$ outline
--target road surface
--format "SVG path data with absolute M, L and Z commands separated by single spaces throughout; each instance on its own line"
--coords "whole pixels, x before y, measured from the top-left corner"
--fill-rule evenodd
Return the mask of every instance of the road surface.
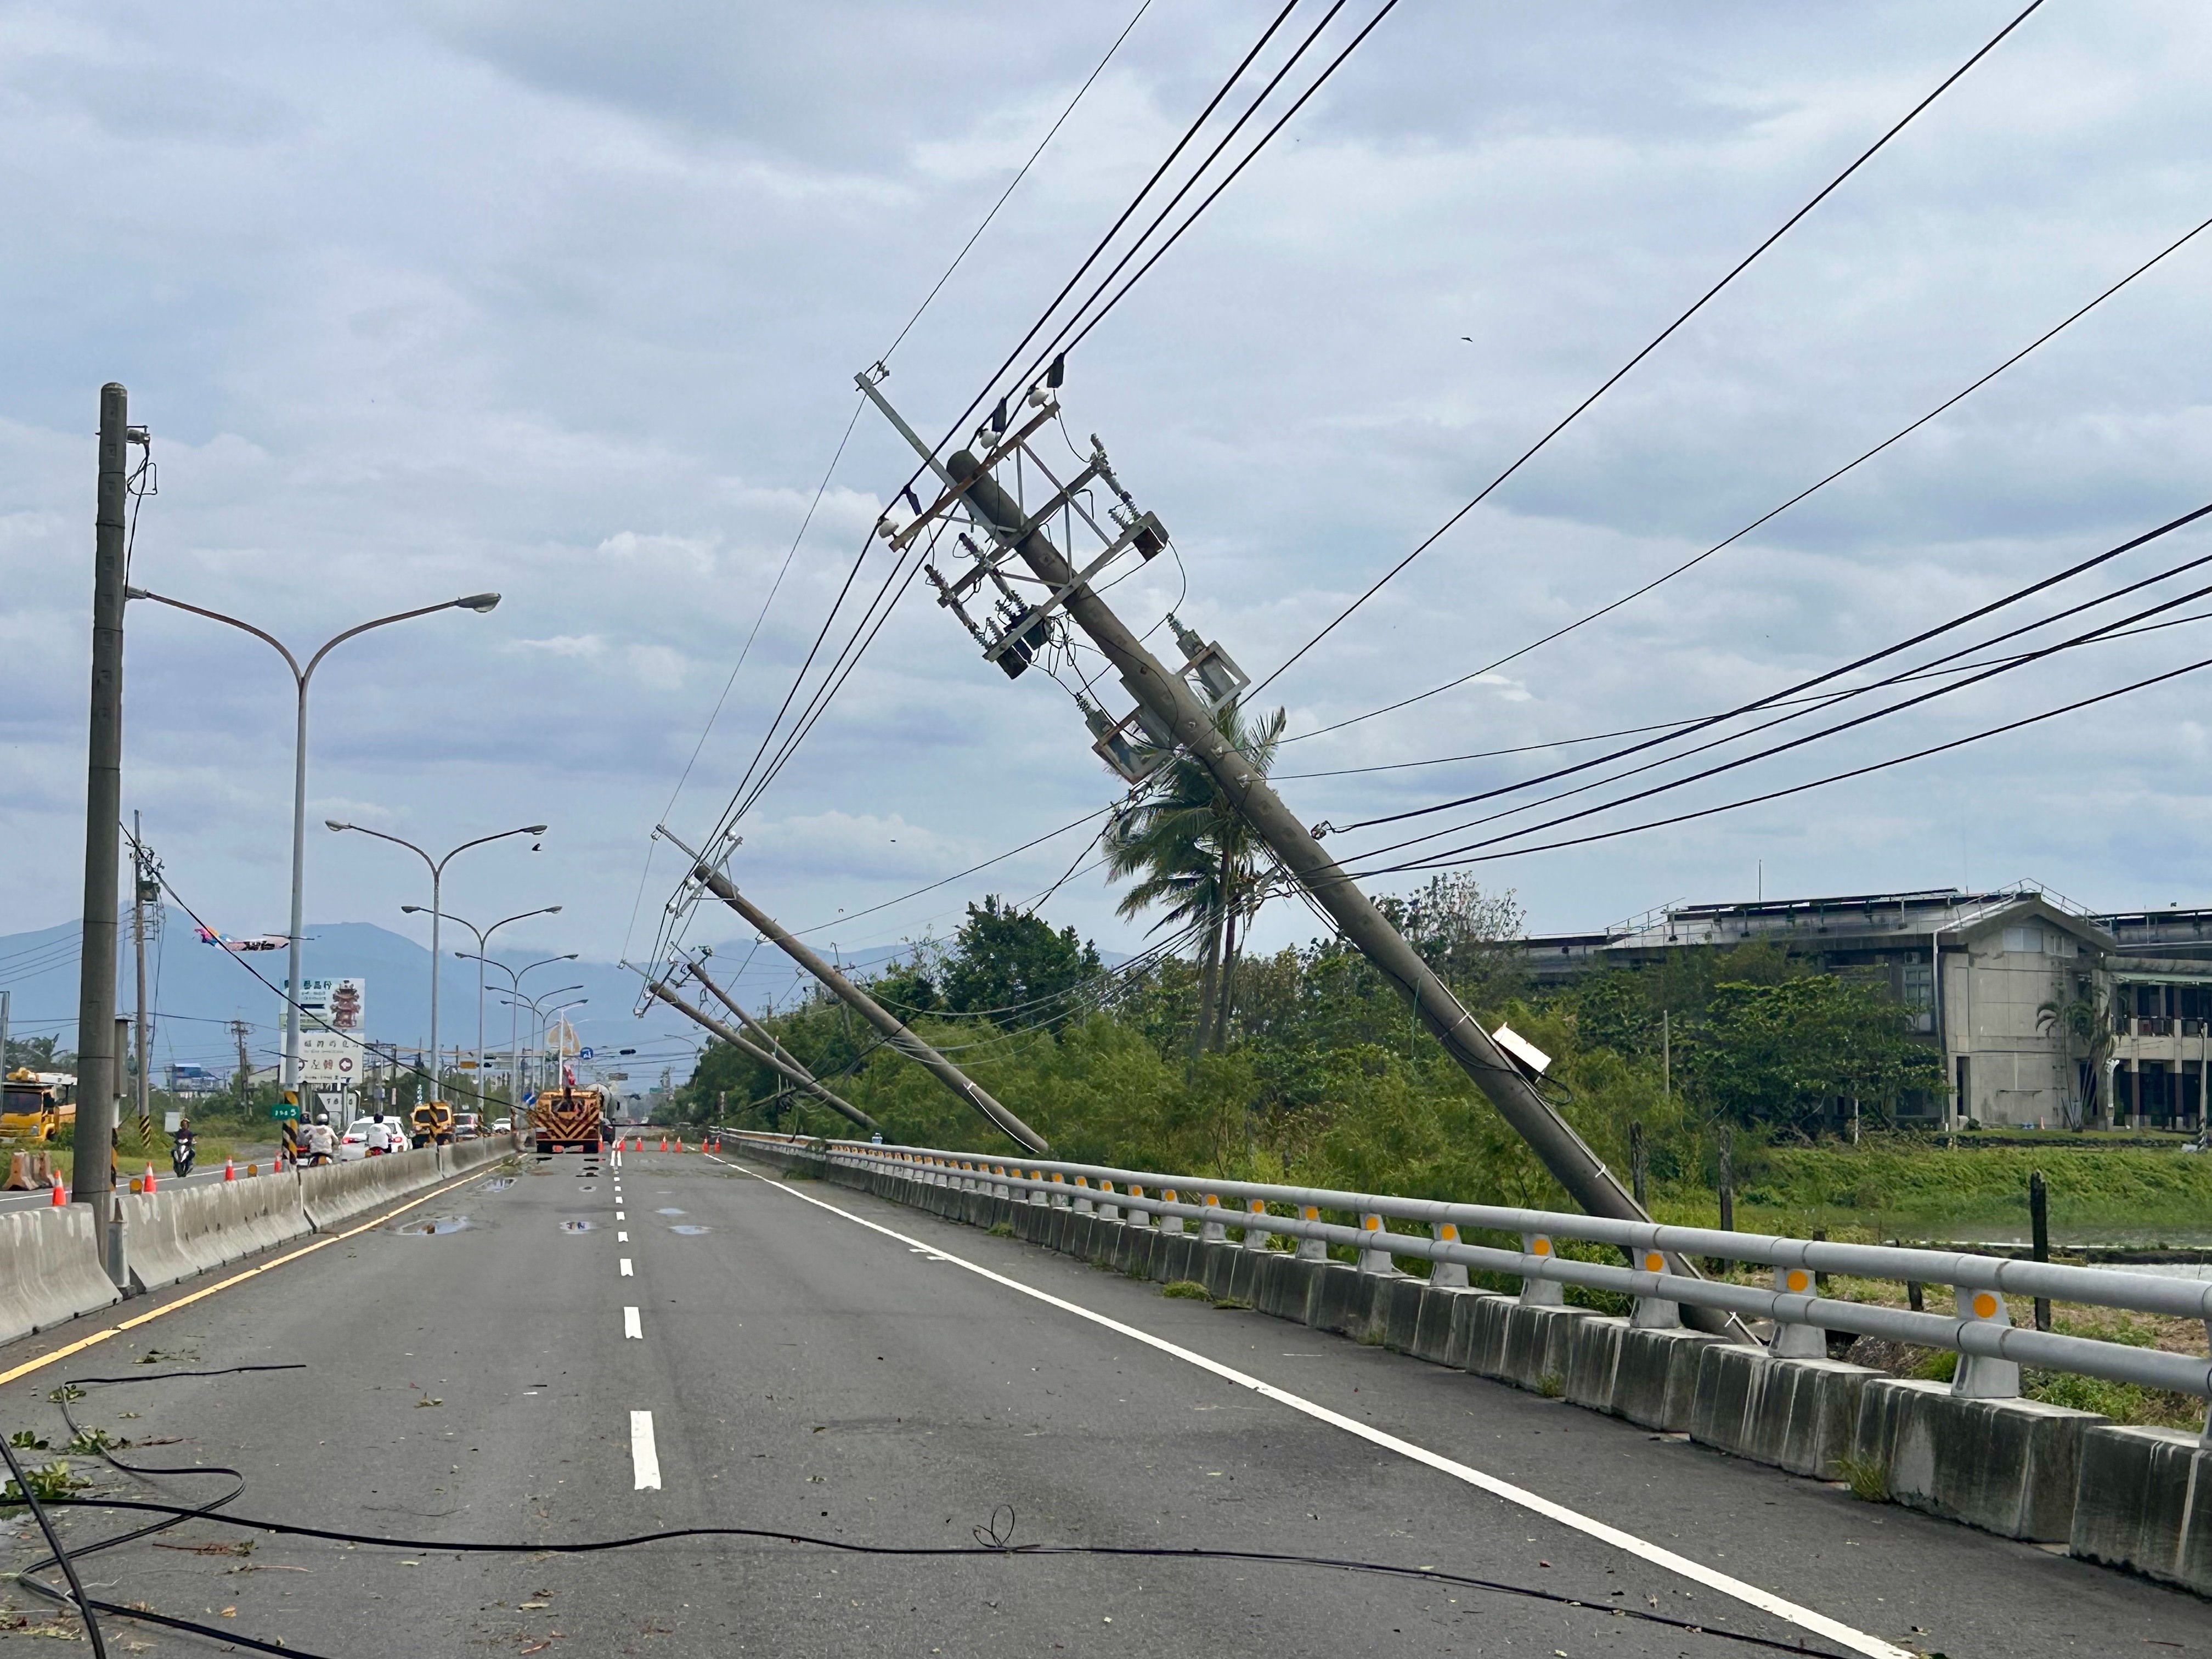
M 246 1556 L 191 1549 L 252 1536 L 209 1521 L 88 1561 L 95 1591 L 313 1654 L 984 1656 L 1049 1654 L 1707 1656 L 1770 1652 L 1714 1633 L 1735 1631 L 1811 1652 L 1861 1651 L 1666 1564 L 1662 1553 L 1880 1644 L 1958 1658 L 2212 1650 L 2203 1601 L 1715 1454 L 1541 1398 L 1243 1311 L 1220 1310 L 1018 1243 L 818 1182 L 778 1182 L 700 1154 L 629 1153 L 620 1173 L 572 1155 L 470 1181 L 383 1225 L 320 1248 L 0 1386 L 0 1427 L 64 1438 L 49 1391 L 65 1378 L 116 1376 L 76 1405 L 82 1420 L 149 1444 L 148 1462 L 236 1465 L 247 1480 L 236 1512 L 406 1540 L 396 1549 L 263 1536 Z M 1015 1545 L 1231 1549 L 1443 1569 L 1501 1589 L 1249 1560 L 984 1553 L 972 1534 L 994 1517 Z M 874 1557 L 765 1540 L 688 1539 L 590 1555 L 456 1554 L 437 1540 L 563 1543 L 713 1525 L 962 1554 Z M 1559 1505 L 1557 1519 L 1353 1431 L 1368 1429 Z M 0 1374 L 102 1328 L 94 1319 L 0 1350 Z M 203 1639 L 137 1628 L 122 1633 L 156 1654 L 208 1651 Z M 212 1498 L 222 1482 L 205 1475 L 158 1483 L 172 1499 Z M 77 1510 L 64 1521 L 78 1542 L 120 1523 Z M 246 1364 L 300 1368 L 165 1381 L 171 1372 Z M 3 1539 L 17 1568 L 35 1554 L 20 1519 Z M 125 1310 L 173 1306 L 219 1274 Z M 92 1463 L 101 1491 L 149 1491 Z M 1209 1364 L 1282 1391 L 1264 1396 Z

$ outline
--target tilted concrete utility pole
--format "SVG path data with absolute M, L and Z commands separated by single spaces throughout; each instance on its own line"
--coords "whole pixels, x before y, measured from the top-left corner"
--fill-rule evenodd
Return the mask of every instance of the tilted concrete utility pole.
M 109 382 L 100 393 L 82 957 L 76 1042 L 77 1095 L 71 1195 L 73 1201 L 97 1203 L 113 1189 L 110 1159 L 99 1155 L 112 1144 L 119 1068 L 114 1048 L 118 939 L 124 627 L 126 577 L 129 425 L 127 389 Z
M 951 1091 L 1026 1149 L 1041 1154 L 1049 1152 L 1049 1144 L 943 1055 L 739 892 L 732 882 L 661 826 L 658 831 L 694 860 L 693 877 L 875 1027 L 892 1046 L 927 1069 Z
M 784 1062 L 788 1068 L 811 1080 L 813 1074 L 783 1046 L 775 1034 L 709 976 L 696 959 L 687 961 L 688 971 L 714 997 L 734 1014 L 744 1026 L 772 1056 Z
M 869 1115 L 823 1087 L 800 1066 L 787 1062 L 745 1038 L 728 1024 L 714 1018 L 657 980 L 647 979 L 647 990 L 735 1048 L 782 1075 L 793 1085 L 871 1133 L 878 1133 L 880 1126 Z

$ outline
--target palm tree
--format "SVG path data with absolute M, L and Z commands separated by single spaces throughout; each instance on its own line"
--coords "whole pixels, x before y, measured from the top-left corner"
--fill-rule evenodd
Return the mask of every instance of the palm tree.
M 1260 878 L 1261 840 L 1201 763 L 1187 752 L 1179 752 L 1158 773 L 1138 803 L 1110 824 L 1103 841 L 1110 878 L 1140 877 L 1117 905 L 1117 914 L 1128 918 L 1154 906 L 1166 907 L 1153 928 L 1182 923 L 1202 933 L 1200 996 L 1192 1042 L 1193 1055 L 1227 1040 L 1239 922 L 1254 907 Z M 1281 707 L 1255 726 L 1247 723 L 1233 701 L 1216 712 L 1216 727 L 1263 777 L 1269 770 L 1286 720 Z
M 2058 1035 L 2067 1060 L 2074 1071 L 2073 1091 L 2075 1097 L 2069 1115 L 2075 1119 L 2072 1127 L 2082 1127 L 2089 1113 L 2099 1107 L 2095 1093 L 2103 1060 L 2112 1046 L 2114 1024 L 2107 1002 L 2084 988 L 2065 1001 L 2051 1000 L 2039 1005 L 2036 1016 L 2039 1032 Z

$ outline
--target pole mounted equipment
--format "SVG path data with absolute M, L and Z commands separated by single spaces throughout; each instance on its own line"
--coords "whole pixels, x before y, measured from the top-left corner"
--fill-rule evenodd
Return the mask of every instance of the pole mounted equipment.
M 1243 676 L 1229 656 L 1176 623 L 1175 631 L 1185 660 L 1174 670 L 1161 663 L 1092 587 L 1090 580 L 1130 549 L 1148 558 L 1147 532 L 1165 540 L 1156 517 L 1139 509 L 1105 463 L 1103 447 L 1094 436 L 1091 462 L 1078 477 L 1104 480 L 1115 499 L 1103 525 L 1062 485 L 1024 441 L 1059 408 L 1055 389 L 1041 381 L 1026 397 L 1042 413 L 1013 431 L 940 461 L 881 393 L 879 377 L 864 372 L 857 383 L 939 478 L 944 490 L 932 513 L 963 512 L 985 544 L 973 550 L 978 580 L 1018 561 L 1048 597 L 1032 608 L 1037 617 L 1079 629 L 1113 666 L 1138 708 L 1114 730 L 1130 753 L 1155 765 L 1179 749 L 1200 763 L 1275 856 L 1345 936 L 1410 1001 L 1415 1014 L 1585 1212 L 1619 1220 L 1649 1220 L 1631 1194 L 1460 1002 L 1449 988 L 1326 851 L 1216 724 L 1218 709 L 1243 690 Z M 1054 515 L 1097 538 L 1103 550 L 1079 568 L 1047 533 Z M 1053 491 L 1042 511 L 1030 509 L 1018 494 L 1032 466 Z M 1096 746 L 1115 771 L 1127 778 L 1120 750 L 1103 737 Z M 1003 486 L 996 470 L 1018 455 L 1012 492 Z M 885 533 L 911 538 L 920 520 Z M 1148 745 L 1140 750 L 1132 739 L 1139 730 Z M 1678 1261 L 1671 1271 L 1695 1272 L 1687 1261 Z

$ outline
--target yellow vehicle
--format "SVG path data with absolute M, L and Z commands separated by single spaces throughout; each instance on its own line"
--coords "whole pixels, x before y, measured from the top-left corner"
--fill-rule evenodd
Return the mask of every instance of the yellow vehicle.
M 541 1091 L 529 1111 L 529 1119 L 538 1154 L 572 1151 L 598 1153 L 603 1150 L 604 1124 L 607 1117 L 606 1102 L 601 1090 L 586 1087 L 564 1087 Z
M 74 1122 L 76 1079 L 69 1074 L 35 1072 L 20 1067 L 6 1076 L 0 1097 L 0 1139 L 20 1139 L 43 1143 L 52 1139 L 62 1126 Z
M 433 1100 L 416 1105 L 411 1113 L 411 1142 L 417 1148 L 431 1144 L 447 1145 L 454 1140 L 453 1109 L 450 1103 L 442 1100 Z

